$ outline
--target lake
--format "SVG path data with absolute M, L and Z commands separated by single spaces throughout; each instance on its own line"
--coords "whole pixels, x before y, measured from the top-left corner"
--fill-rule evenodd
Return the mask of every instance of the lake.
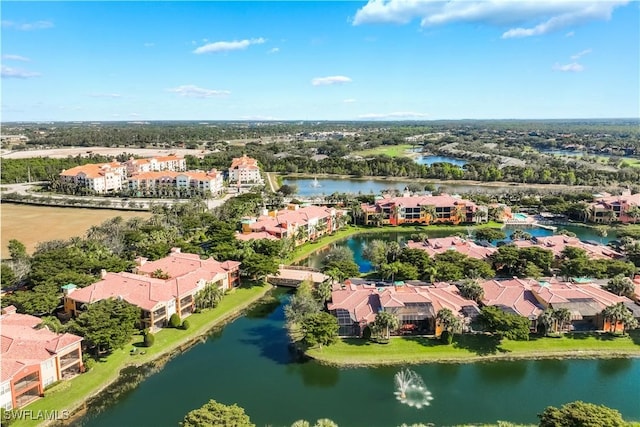
M 467 423 L 494 423 L 498 420 L 507 420 L 519 423 L 537 423 L 536 415 L 549 405 L 558 406 L 571 401 L 580 400 L 606 405 L 621 411 L 626 419 L 640 421 L 640 359 L 508 361 L 467 364 L 427 364 L 410 367 L 421 377 L 434 398 L 430 406 L 417 409 L 399 403 L 394 396 L 394 376 L 401 367 L 350 368 L 344 369 L 321 365 L 314 362 L 298 363 L 288 351 L 283 309 L 289 297 L 282 290 L 276 290 L 283 303 L 268 313 L 252 313 L 211 334 L 207 340 L 169 361 L 162 370 L 150 376 L 137 387 L 122 394 L 117 401 L 100 412 L 97 405 L 73 425 L 91 427 L 136 426 L 177 426 L 187 412 L 213 399 L 225 404 L 236 403 L 243 408 L 257 426 L 290 426 L 295 420 L 304 419 L 314 422 L 320 418 L 331 418 L 341 427 L 388 427 L 416 423 L 433 423 L 438 426 Z
M 98 225 L 111 218 L 120 216 L 126 219 L 137 217 L 149 218 L 151 214 L 147 212 L 140 212 L 116 210 L 53 207 L 21 204 L 1 203 L 1 244 L 2 258 L 9 255 L 5 253 L 9 240 L 16 239 L 25 244 L 27 251 L 31 253 L 39 242 L 60 239 L 66 239 L 77 236 L 82 236 L 92 225 Z
M 398 181 L 365 179 L 367 180 L 348 179 L 320 178 L 315 179 L 305 178 L 296 178 L 284 177 L 283 184 L 296 186 L 297 190 L 296 194 L 301 197 L 313 197 L 324 196 L 336 193 L 367 194 L 379 195 L 383 192 L 389 190 L 403 191 L 409 184 L 421 184 L 421 182 L 406 180 Z M 524 187 L 516 184 L 504 186 L 474 185 L 469 184 L 447 183 L 438 182 L 433 184 L 437 190 L 451 194 L 458 193 L 501 193 L 507 191 L 522 191 Z
M 415 158 L 416 163 L 423 165 L 431 165 L 435 163 L 448 163 L 459 166 L 464 166 L 467 162 L 464 160 L 451 157 L 443 156 L 430 155 L 426 156 L 419 156 Z

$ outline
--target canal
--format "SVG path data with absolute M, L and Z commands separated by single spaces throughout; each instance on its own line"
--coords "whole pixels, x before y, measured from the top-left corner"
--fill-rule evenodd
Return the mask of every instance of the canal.
M 90 408 L 88 414 L 73 425 L 93 427 L 132 426 L 177 426 L 185 414 L 212 399 L 227 404 L 236 403 L 243 408 L 257 426 L 289 426 L 297 419 L 314 421 L 320 418 L 330 418 L 343 427 L 386 427 L 415 423 L 432 423 L 438 426 L 468 423 L 487 423 L 505 420 L 520 423 L 537 423 L 536 415 L 549 405 L 558 406 L 576 399 L 606 405 L 620 410 L 627 420 L 640 420 L 640 359 L 508 361 L 467 364 L 428 364 L 410 367 L 421 377 L 434 398 L 429 406 L 418 409 L 401 404 L 394 397 L 394 376 L 401 367 L 387 367 L 338 369 L 310 361 L 303 363 L 297 362 L 288 350 L 283 308 L 289 295 L 280 290 L 275 290 L 282 303 L 268 312 L 260 311 L 252 312 L 210 335 L 207 340 L 169 361 L 161 370 L 142 381 L 139 386 L 122 394 L 117 401 L 105 407 L 99 402 Z

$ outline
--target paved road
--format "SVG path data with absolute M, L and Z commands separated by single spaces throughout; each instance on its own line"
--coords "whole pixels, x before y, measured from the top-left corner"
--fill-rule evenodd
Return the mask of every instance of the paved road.
M 16 193 L 22 195 L 29 195 L 33 197 L 44 198 L 48 198 L 58 200 L 78 200 L 81 202 L 89 202 L 92 204 L 97 204 L 101 202 L 110 201 L 110 207 L 117 209 L 123 209 L 129 206 L 133 203 L 138 207 L 147 209 L 152 205 L 162 204 L 171 205 L 177 202 L 187 202 L 189 199 L 160 199 L 138 198 L 103 197 L 87 196 L 76 196 L 46 193 L 32 192 L 33 187 L 37 185 L 46 184 L 46 182 L 33 182 L 31 183 L 25 183 L 7 184 L 1 186 L 3 193 Z M 222 198 L 210 199 L 206 201 L 208 209 L 212 209 L 221 205 L 228 199 L 238 194 L 236 192 L 231 194 L 225 194 Z

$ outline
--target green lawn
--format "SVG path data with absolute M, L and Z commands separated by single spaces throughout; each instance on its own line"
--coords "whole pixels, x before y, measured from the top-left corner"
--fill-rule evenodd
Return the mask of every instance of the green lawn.
M 381 155 L 386 155 L 390 157 L 402 157 L 407 156 L 408 152 L 413 146 L 409 144 L 402 144 L 400 145 L 383 145 L 375 148 L 358 151 L 353 152 L 354 155 L 358 155 L 364 157 L 369 157 Z
M 618 167 L 633 167 L 640 168 L 640 159 L 639 159 L 628 158 L 623 160 L 619 163 Z
M 172 352 L 189 343 L 192 339 L 205 334 L 214 326 L 236 316 L 244 309 L 262 297 L 271 288 L 270 284 L 248 288 L 237 288 L 223 298 L 219 305 L 214 309 L 192 315 L 188 317 L 191 326 L 189 330 L 184 330 L 165 328 L 155 334 L 155 345 L 149 348 L 140 347 L 142 340 L 142 335 L 135 335 L 130 345 L 115 351 L 94 366 L 89 372 L 79 375 L 68 381 L 62 381 L 45 391 L 45 397 L 34 402 L 24 408 L 33 411 L 72 410 L 80 406 L 104 387 L 116 380 L 121 369 L 127 366 L 145 364 Z M 11 425 L 20 426 L 37 426 L 39 421 L 19 421 Z M 139 354 L 132 356 L 129 351 L 134 348 L 144 350 L 146 354 Z
M 608 335 L 588 334 L 568 334 L 561 338 L 546 338 L 536 337 L 528 341 L 516 341 L 504 340 L 500 343 L 492 336 L 479 334 L 457 336 L 453 345 L 444 345 L 435 339 L 419 337 L 392 338 L 388 344 L 377 344 L 361 339 L 345 339 L 328 347 L 311 349 L 306 353 L 311 357 L 325 363 L 348 366 L 441 362 L 465 362 L 503 358 L 517 358 L 627 356 L 640 357 L 640 331 L 636 331 L 629 337 L 612 337 Z

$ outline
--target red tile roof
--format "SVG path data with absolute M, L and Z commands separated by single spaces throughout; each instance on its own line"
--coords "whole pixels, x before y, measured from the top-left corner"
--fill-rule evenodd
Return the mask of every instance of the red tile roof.
M 480 246 L 472 241 L 457 237 L 445 237 L 441 238 L 431 238 L 424 242 L 416 242 L 409 240 L 406 244 L 407 248 L 424 250 L 431 256 L 451 250 L 458 252 L 473 258 L 484 259 L 497 251 L 497 248 Z
M 507 309 L 519 315 L 527 317 L 537 317 L 545 308 L 537 301 L 531 290 L 532 281 L 525 279 L 513 278 L 515 279 L 499 280 L 493 279 L 480 282 L 480 284 L 484 290 L 484 297 L 482 301 L 484 305 L 496 306 Z

